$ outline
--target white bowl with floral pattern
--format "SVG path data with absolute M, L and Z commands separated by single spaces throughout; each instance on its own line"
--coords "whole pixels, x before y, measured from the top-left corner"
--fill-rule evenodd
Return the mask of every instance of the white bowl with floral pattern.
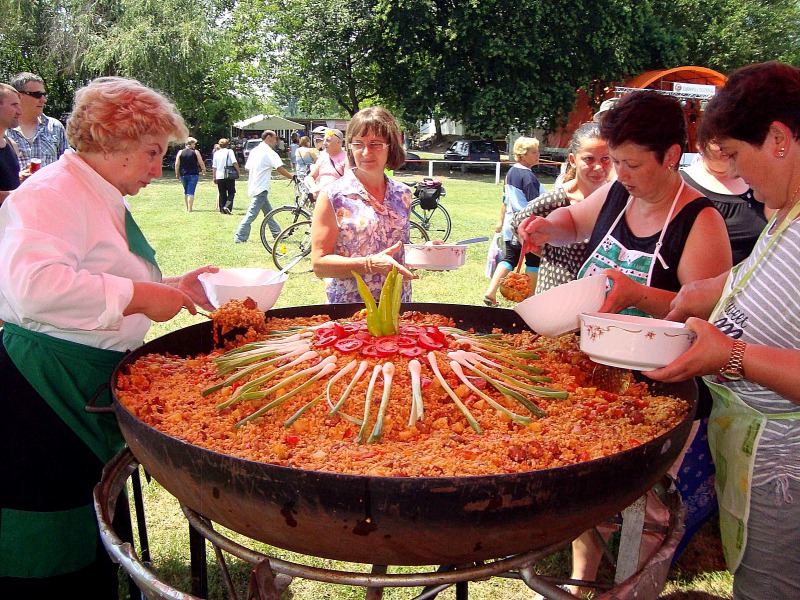
M 670 364 L 689 348 L 697 336 L 682 323 L 645 317 L 594 312 L 581 314 L 580 348 L 595 362 L 610 366 L 634 370 L 647 371 L 657 369 Z
M 451 244 L 438 244 L 429 243 L 425 244 L 404 244 L 405 264 L 408 268 L 439 271 L 457 269 L 465 264 L 467 249 L 465 245 Z

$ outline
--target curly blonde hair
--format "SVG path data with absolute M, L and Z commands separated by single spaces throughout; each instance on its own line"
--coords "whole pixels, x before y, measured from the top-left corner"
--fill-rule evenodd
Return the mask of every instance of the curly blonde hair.
M 133 79 L 117 77 L 102 77 L 94 80 L 76 92 L 74 105 L 67 123 L 67 137 L 71 146 L 79 152 L 100 152 L 125 149 L 134 145 L 145 135 L 167 135 L 170 140 L 185 140 L 189 133 L 181 116 L 172 102 L 154 90 Z

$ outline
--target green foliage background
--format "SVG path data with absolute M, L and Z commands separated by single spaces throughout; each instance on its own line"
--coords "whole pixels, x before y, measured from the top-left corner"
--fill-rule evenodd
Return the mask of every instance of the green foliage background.
M 583 86 L 597 104 L 607 88 L 645 70 L 695 64 L 724 72 L 752 62 L 780 59 L 800 66 L 800 4 L 795 0 L 599 0 L 519 0 L 515 2 L 491 0 L 267 0 L 0 0 L 0 81 L 23 69 L 42 75 L 49 89 L 47 113 L 61 118 L 70 111 L 74 90 L 98 75 L 132 76 L 172 96 L 203 148 L 228 131 L 231 122 L 261 112 L 294 117 L 348 117 L 367 104 L 387 105 L 406 124 L 430 116 L 462 121 L 470 132 L 485 135 L 559 126 L 573 105 L 576 89 Z

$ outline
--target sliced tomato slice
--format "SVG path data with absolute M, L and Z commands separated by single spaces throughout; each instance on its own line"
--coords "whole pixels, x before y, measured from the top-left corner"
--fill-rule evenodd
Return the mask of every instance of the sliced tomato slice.
M 444 342 L 441 342 L 435 339 L 430 334 L 426 333 L 421 333 L 418 338 L 418 344 L 423 348 L 429 350 L 437 350 L 442 348 L 445 346 Z
M 425 333 L 425 327 L 417 325 L 409 324 L 400 324 L 400 330 L 401 334 L 409 336 L 417 336 L 421 333 Z
M 376 338 L 366 331 L 359 331 L 353 336 L 356 338 L 361 340 L 365 342 L 370 342 L 374 340 Z
M 384 337 L 376 338 L 375 346 L 378 357 L 385 357 L 397 354 L 400 348 L 394 336 L 388 336 Z
M 352 322 L 350 323 L 346 323 L 342 325 L 344 331 L 346 335 L 352 335 L 362 330 L 361 323 L 357 322 Z
M 446 338 L 444 333 L 435 326 L 426 326 L 426 333 L 430 336 L 437 341 L 443 343 L 441 344 L 446 344 Z
M 362 348 L 365 342 L 361 340 L 354 337 L 349 337 L 351 338 L 340 339 L 335 342 L 334 347 L 341 352 L 346 353 L 352 353 Z
M 411 358 L 423 355 L 426 351 L 424 349 L 416 345 L 412 347 L 401 347 L 399 350 L 399 354 L 403 356 Z
M 402 348 L 417 347 L 417 341 L 416 336 L 406 335 L 401 334 L 394 337 L 399 347 Z
M 313 343 L 315 347 L 325 348 L 333 345 L 339 338 L 333 330 L 327 329 L 319 330 L 315 333 L 315 339 Z
M 360 351 L 363 356 L 372 357 L 379 357 L 376 347 L 374 343 L 370 344 L 371 343 L 365 343 L 362 347 Z

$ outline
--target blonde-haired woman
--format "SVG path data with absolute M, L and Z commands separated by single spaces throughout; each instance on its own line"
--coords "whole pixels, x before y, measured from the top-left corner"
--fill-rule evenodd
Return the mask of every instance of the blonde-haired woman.
M 212 157 L 212 179 L 216 182 L 218 189 L 218 204 L 219 212 L 231 216 L 236 192 L 235 179 L 228 177 L 228 167 L 233 167 L 238 175 L 241 176 L 240 168 L 235 154 L 229 147 L 229 140 L 226 138 L 221 138 L 218 143 L 219 149 L 215 151 Z
M 117 569 L 103 550 L 93 509 L 92 492 L 106 463 L 125 443 L 111 415 L 85 412 L 85 403 L 110 380 L 111 373 L 125 353 L 141 345 L 152 321 L 167 321 L 185 307 L 194 314 L 196 304 L 211 309 L 196 276 L 215 267 L 204 267 L 177 278 L 162 278 L 152 250 L 133 218 L 123 196 L 132 196 L 162 174 L 162 162 L 170 140 L 184 140 L 188 133 L 180 115 L 168 100 L 135 80 L 111 77 L 98 79 L 78 91 L 67 127 L 68 140 L 76 152 L 68 153 L 19 187 L 0 210 L 0 318 L 5 321 L 0 349 L 0 379 L 5 389 L 0 407 L 0 462 L 3 466 L 0 506 L 4 540 L 14 540 L 0 552 L 0 598 L 46 598 L 62 596 L 65 590 L 78 591 L 81 598 L 117 598 Z M 107 390 L 98 396 L 96 404 L 110 403 Z
M 513 151 L 516 162 L 507 172 L 503 193 L 503 201 L 500 218 L 495 228 L 496 233 L 502 232 L 505 249 L 502 259 L 497 266 L 484 296 L 484 303 L 488 306 L 497 306 L 496 294 L 502 279 L 517 266 L 521 255 L 522 247 L 511 227 L 513 216 L 526 207 L 531 201 L 545 191 L 531 169 L 539 160 L 539 140 L 528 137 L 520 137 L 514 142 Z M 530 290 L 535 289 L 540 257 L 528 252 L 525 257 L 526 271 L 531 283 Z

